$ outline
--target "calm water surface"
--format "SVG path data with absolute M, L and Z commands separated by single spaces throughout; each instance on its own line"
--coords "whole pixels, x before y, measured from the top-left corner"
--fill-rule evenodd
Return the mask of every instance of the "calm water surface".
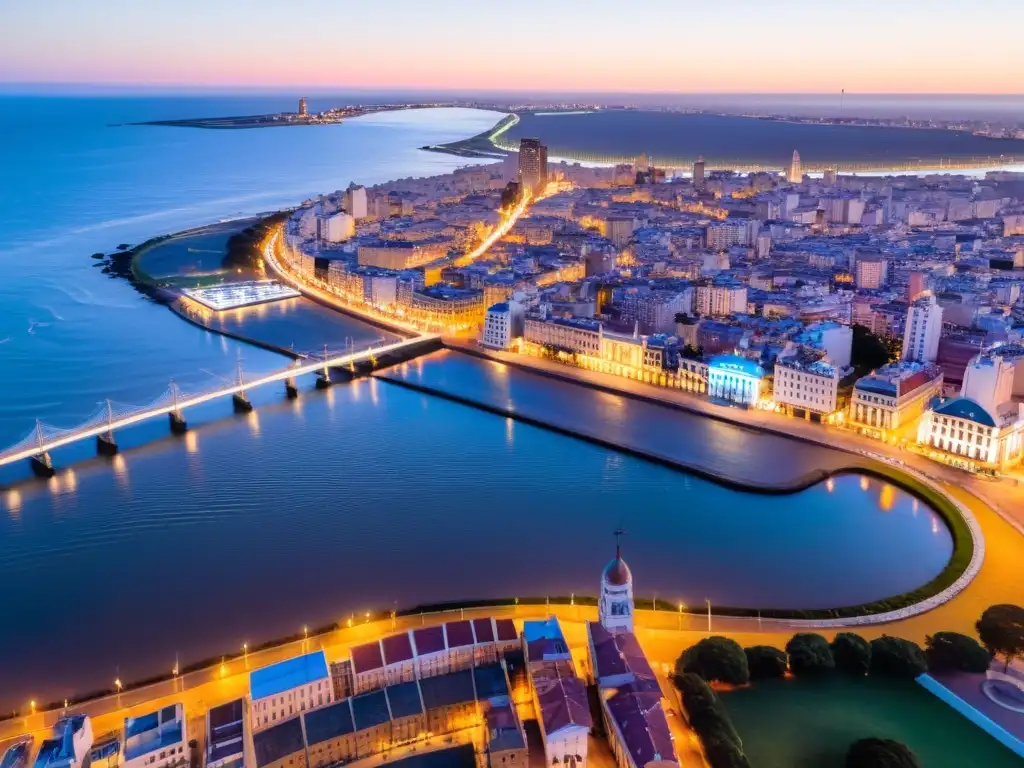
M 625 524 L 638 593 L 670 600 L 803 607 L 860 602 L 921 585 L 941 569 L 951 550 L 949 535 L 928 509 L 890 488 L 848 477 L 788 498 L 741 494 L 626 456 L 373 379 L 286 401 L 276 387 L 252 392 L 257 411 L 234 418 L 227 400 L 189 411 L 193 432 L 182 438 L 170 438 L 162 421 L 118 433 L 122 456 L 96 460 L 88 443 L 54 452 L 61 473 L 48 482 L 30 479 L 25 465 L 0 470 L 0 657 L 0 706 L 12 707 L 109 684 L 114 673 L 131 680 L 165 669 L 178 653 L 183 663 L 376 607 L 475 597 L 593 592 L 616 525 Z M 165 232 L 265 210 L 349 183 L 440 172 L 465 162 L 414 148 L 475 134 L 495 121 L 493 113 L 411 112 L 325 128 L 232 131 L 107 126 L 131 120 L 261 112 L 290 108 L 290 99 L 275 103 L 124 99 L 0 100 L 0 202 L 7 216 L 0 251 L 5 278 L 0 287 L 0 442 L 9 443 L 31 430 L 35 417 L 57 425 L 77 424 L 106 399 L 141 404 L 160 394 L 171 377 L 187 388 L 230 376 L 239 358 L 250 373 L 282 366 L 283 357 L 197 329 L 101 273 L 88 254 Z M 664 412 L 449 355 L 439 355 L 409 368 L 454 391 L 507 399 L 549 417 L 729 471 L 773 461 L 786 473 L 832 459 L 747 432 Z M 380 337 L 382 332 L 303 300 L 223 316 L 224 326 L 282 346 L 315 348 Z

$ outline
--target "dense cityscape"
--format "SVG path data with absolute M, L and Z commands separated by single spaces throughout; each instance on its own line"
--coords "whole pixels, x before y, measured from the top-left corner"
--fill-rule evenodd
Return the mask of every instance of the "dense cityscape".
M 875 0 L 848 7 L 793 0 L 764 4 L 629 3 L 369 4 L 180 1 L 173 4 L 57 0 L 0 9 L 0 163 L 5 215 L 0 318 L 0 768 L 897 768 L 1020 768 L 1024 758 L 1024 118 L 1018 51 L 992 33 L 1024 24 L 1020 0 L 938 0 L 927 8 Z

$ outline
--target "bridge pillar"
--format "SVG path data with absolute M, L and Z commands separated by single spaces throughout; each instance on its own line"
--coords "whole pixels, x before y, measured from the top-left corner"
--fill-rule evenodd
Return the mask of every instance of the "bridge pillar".
M 96 441 L 97 451 L 99 455 L 106 456 L 113 456 L 117 454 L 119 450 L 112 431 L 108 432 L 97 436 Z
M 174 434 L 184 434 L 188 428 L 187 423 L 182 412 L 179 410 L 172 411 L 168 414 L 171 432 Z
M 327 369 L 325 369 L 317 376 L 316 383 L 316 389 L 326 389 L 332 386 L 333 382 Z
M 239 392 L 232 395 L 234 411 L 237 413 L 248 413 L 253 411 L 253 407 L 244 392 Z
M 31 457 L 30 461 L 33 472 L 38 477 L 45 478 L 49 478 L 54 476 L 56 472 L 50 456 L 48 452 L 43 452 L 35 456 Z
M 290 399 L 294 399 L 298 397 L 299 393 L 296 382 L 294 378 L 289 378 L 285 380 L 285 386 L 287 397 Z

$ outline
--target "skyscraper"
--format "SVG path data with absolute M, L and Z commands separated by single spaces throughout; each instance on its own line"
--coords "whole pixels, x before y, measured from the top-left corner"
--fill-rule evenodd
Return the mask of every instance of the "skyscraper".
M 536 138 L 523 138 L 520 143 L 519 154 L 519 181 L 522 188 L 528 190 L 531 194 L 535 194 L 547 185 L 547 147 Z
M 934 362 L 937 357 L 938 346 L 941 335 L 943 308 L 937 304 L 935 297 L 929 294 L 917 299 L 910 307 L 907 315 L 902 354 L 902 360 L 921 362 Z
M 705 176 L 705 163 L 702 155 L 699 155 L 696 161 L 693 165 L 692 175 L 693 179 L 693 184 L 698 187 L 703 185 Z
M 800 158 L 798 151 L 794 150 L 792 158 L 787 175 L 787 180 L 791 183 L 797 184 L 801 182 L 803 177 Z
M 836 168 L 827 168 L 823 174 L 823 183 L 827 186 L 834 186 L 837 182 L 838 172 Z
M 299 102 L 299 108 L 298 112 L 299 116 L 304 117 L 308 115 L 307 104 L 307 97 L 300 97 Z

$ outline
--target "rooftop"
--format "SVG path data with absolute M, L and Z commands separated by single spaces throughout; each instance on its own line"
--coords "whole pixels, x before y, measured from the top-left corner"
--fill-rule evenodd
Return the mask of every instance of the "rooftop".
M 216 762 L 243 753 L 244 749 L 243 739 L 244 721 L 244 699 L 240 699 L 212 708 L 207 713 L 207 763 Z
M 159 749 L 179 744 L 183 738 L 184 719 L 183 706 L 179 703 L 161 709 L 135 718 L 130 717 L 125 719 L 125 741 L 124 754 L 126 760 L 131 760 Z
M 446 650 L 443 627 L 439 626 L 426 627 L 413 630 L 413 636 L 416 653 L 419 656 L 425 655 Z
M 593 725 L 585 686 L 582 680 L 572 675 L 562 676 L 551 676 L 544 674 L 534 674 L 533 680 L 541 711 L 541 717 L 545 734 L 551 734 L 563 729 L 573 727 L 581 727 L 589 730 Z
M 424 707 L 429 710 L 474 701 L 476 697 L 472 670 L 467 669 L 461 671 L 441 676 L 422 679 L 420 685 Z
M 412 643 L 407 631 L 399 634 L 389 636 L 382 639 L 381 644 L 383 648 L 384 660 L 388 665 L 413 659 L 414 654 Z
M 659 697 L 646 696 L 630 692 L 619 692 L 610 698 L 607 703 L 608 710 L 619 730 L 635 765 L 644 766 L 653 761 L 661 760 L 678 763 L 668 723 Z
M 297 752 L 303 751 L 305 747 L 301 722 L 299 717 L 294 717 L 278 724 L 257 732 L 253 736 L 253 744 L 257 768 L 263 768 Z
M 496 630 L 496 637 L 497 641 L 505 642 L 518 640 L 519 636 L 512 619 L 494 619 L 494 623 Z
M 356 731 L 363 730 L 380 725 L 390 720 L 390 714 L 385 690 L 378 690 L 349 698 L 351 705 Z
M 492 619 L 472 619 L 475 638 L 477 643 L 487 643 L 495 641 L 494 629 Z
M 945 401 L 934 407 L 934 412 L 939 415 L 971 421 L 987 427 L 996 427 L 996 422 L 986 409 L 974 400 L 964 397 L 957 397 Z
M 504 668 L 496 663 L 474 668 L 473 674 L 477 699 L 482 701 L 509 696 L 509 691 Z
M 391 715 L 393 719 L 412 716 L 423 713 L 423 704 L 421 700 L 419 687 L 416 681 L 410 681 L 390 686 L 385 689 L 390 708 Z
M 319 708 L 306 712 L 303 716 L 307 741 L 310 746 L 334 739 L 354 732 L 355 728 L 349 699 L 345 699 L 324 707 Z
M 9 747 L 0 759 L 0 768 L 22 768 L 27 765 L 32 743 L 30 739 L 25 739 Z
M 526 644 L 528 661 L 533 662 L 563 658 L 569 658 L 569 651 L 557 619 L 553 616 L 543 621 L 525 621 L 523 628 L 523 638 Z
M 252 699 L 256 700 L 275 695 L 318 680 L 330 677 L 324 652 L 321 650 L 293 658 L 250 672 L 250 694 Z
M 364 672 L 381 668 L 384 664 L 381 648 L 381 644 L 378 640 L 372 642 L 356 646 L 351 649 L 351 654 L 353 670 L 356 675 Z
M 451 649 L 459 647 L 470 646 L 474 644 L 474 637 L 471 623 L 467 620 L 448 622 L 444 625 L 447 643 L 447 647 Z
M 507 750 L 520 749 L 525 746 L 524 735 L 521 730 L 511 704 L 490 707 L 485 716 L 487 728 L 489 749 L 492 753 Z

